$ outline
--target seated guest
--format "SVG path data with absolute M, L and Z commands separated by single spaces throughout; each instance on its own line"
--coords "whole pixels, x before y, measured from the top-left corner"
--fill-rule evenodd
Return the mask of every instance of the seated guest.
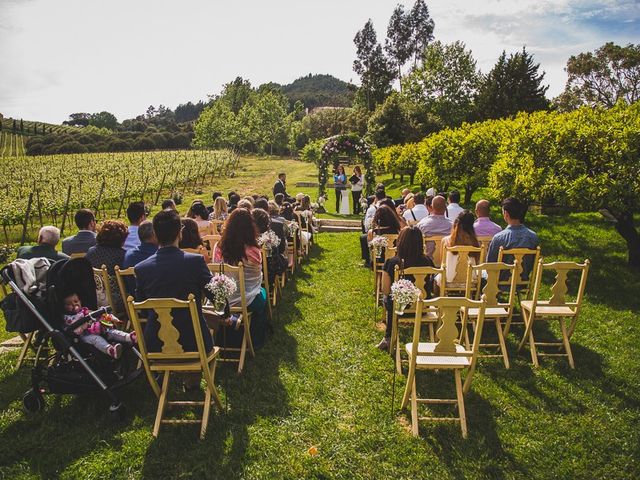
M 476 204 L 475 212 L 477 219 L 474 223 L 474 228 L 475 232 L 478 237 L 492 237 L 503 229 L 489 218 L 490 210 L 490 205 L 489 201 L 484 199 L 478 201 Z
M 212 194 L 212 202 L 213 202 L 211 206 L 207 206 L 207 210 L 209 214 L 213 213 L 214 207 L 214 206 L 216 199 L 222 197 L 222 193 L 218 191 L 214 191 Z
M 96 245 L 89 249 L 85 257 L 94 268 L 100 268 L 105 265 L 110 276 L 110 284 L 112 297 L 114 305 L 111 305 L 115 312 L 122 312 L 124 307 L 122 298 L 121 300 L 115 276 L 115 266 L 123 267 L 125 251 L 123 247 L 128 236 L 128 230 L 124 222 L 113 220 L 109 220 L 99 224 L 96 240 Z M 136 237 L 138 233 L 138 226 L 136 226 Z M 139 237 L 137 242 L 140 243 Z
M 372 227 L 367 234 L 368 243 L 373 239 L 374 235 L 397 234 L 399 233 L 401 228 L 398 216 L 392 208 L 386 205 L 382 205 L 377 210 L 372 223 Z
M 423 237 L 421 232 L 416 226 L 411 226 L 402 230 L 398 237 L 396 255 L 386 260 L 382 270 L 382 282 L 381 289 L 383 296 L 383 300 L 386 310 L 386 328 L 385 335 L 382 341 L 378 344 L 378 348 L 382 350 L 388 350 L 389 348 L 392 331 L 393 305 L 393 300 L 391 297 L 391 286 L 395 278 L 395 266 L 402 268 L 434 266 L 432 260 L 424 255 Z M 431 285 L 426 285 L 426 291 L 431 293 Z M 413 278 L 408 278 L 413 281 Z
M 451 234 L 442 239 L 442 251 L 444 252 L 445 247 L 464 246 L 480 247 L 474 228 L 474 216 L 469 210 L 463 210 L 454 221 Z M 452 283 L 455 279 L 459 256 L 454 253 L 447 253 L 445 260 L 447 281 Z M 474 265 L 478 263 L 480 259 L 480 254 L 474 253 L 470 255 L 469 259 Z M 439 275 L 435 277 L 435 282 L 438 286 L 442 283 Z
M 126 238 L 124 246 L 124 250 L 131 250 L 139 246 L 140 242 L 139 238 L 137 234 L 138 227 L 142 222 L 146 220 L 146 211 L 144 202 L 131 202 L 127 208 L 127 216 L 130 223 L 128 231 L 129 234 Z
M 280 213 L 280 207 L 275 201 L 271 200 L 269 201 L 268 202 L 268 211 L 272 219 L 272 222 L 277 221 L 283 223 L 285 219 L 284 218 Z
M 162 210 L 170 210 L 177 211 L 177 208 L 175 203 L 173 199 L 167 199 L 162 202 L 161 206 Z
M 288 266 L 288 260 L 286 254 L 286 239 L 283 228 L 278 232 L 272 227 L 277 224 L 271 218 L 267 212 L 261 208 L 254 208 L 251 213 L 256 225 L 258 232 L 258 236 L 270 230 L 277 235 L 280 241 L 278 247 L 274 250 L 270 252 L 268 260 L 269 280 L 270 284 L 274 284 L 275 275 L 280 275 L 286 271 Z M 283 226 L 280 222 L 280 226 Z
M 413 200 L 416 205 L 404 211 L 403 218 L 410 224 L 415 224 L 424 218 L 428 215 L 428 211 L 425 205 L 425 198 L 424 193 L 420 192 L 414 195 Z
M 457 190 L 452 190 L 449 194 L 448 198 L 449 200 L 449 204 L 447 207 L 447 217 L 453 222 L 464 209 L 459 205 L 460 198 L 460 194 Z
M 371 267 L 371 262 L 368 244 L 368 232 L 371 228 L 372 223 L 380 202 L 384 201 L 386 198 L 386 192 L 382 189 L 377 189 L 375 192 L 375 200 L 370 204 L 365 213 L 365 216 L 363 222 L 364 233 L 360 236 L 361 256 L 364 261 L 366 266 Z
M 17 258 L 23 259 L 42 258 L 47 258 L 53 261 L 67 259 L 70 257 L 63 253 L 57 252 L 55 248 L 60 239 L 60 230 L 54 226 L 45 226 L 40 229 L 37 241 L 37 245 L 31 246 L 22 246 L 18 248 L 17 254 Z
M 141 242 L 139 246 L 132 250 L 125 252 L 123 264 L 123 268 L 127 268 L 132 267 L 156 253 L 158 248 L 158 242 L 153 229 L 152 221 L 146 220 L 140 224 L 138 230 L 138 235 Z
M 238 202 L 237 207 L 238 208 L 244 209 L 250 212 L 253 208 L 253 203 L 252 199 L 244 198 Z
M 192 219 L 196 222 L 198 229 L 202 232 L 209 232 L 211 227 L 211 223 L 209 220 L 209 213 L 206 208 L 205 204 L 200 200 L 195 200 L 188 211 L 186 217 Z
M 405 199 L 411 192 L 408 188 L 404 188 L 401 192 L 401 198 L 393 200 L 395 205 L 395 207 L 397 207 L 405 203 Z
M 181 237 L 179 243 L 179 248 L 184 249 L 190 249 L 197 250 L 205 259 L 206 264 L 210 262 L 210 258 L 199 232 L 198 224 L 191 218 L 183 218 L 181 221 L 182 228 L 181 233 Z
M 265 343 L 267 322 L 266 313 L 266 292 L 262 286 L 262 254 L 257 242 L 258 231 L 252 216 L 247 209 L 239 208 L 233 211 L 228 219 L 220 241 L 214 249 L 214 262 L 235 265 L 242 261 L 244 269 L 245 292 L 248 309 L 252 313 L 251 328 L 251 337 L 255 349 L 259 348 Z M 230 306 L 237 306 L 241 303 L 240 287 L 229 300 Z M 227 335 L 227 345 L 240 343 L 242 336 L 233 339 L 234 332 L 229 331 Z
M 274 200 L 276 204 L 280 207 L 282 206 L 285 200 L 285 198 L 284 194 L 280 193 L 279 193 L 274 196 Z
M 229 196 L 228 211 L 229 215 L 235 208 L 237 208 L 238 203 L 241 199 L 239 195 L 238 196 L 235 192 L 231 192 Z
M 226 200 L 221 196 L 220 196 L 214 200 L 213 209 L 209 217 L 209 220 L 213 220 L 224 221 L 228 216 L 228 209 Z
M 275 217 L 271 215 L 271 202 L 266 200 L 264 197 L 256 201 L 254 210 L 262 210 L 266 212 L 269 217 L 269 228 L 274 231 L 280 240 L 280 243 L 278 247 L 278 253 L 284 254 L 286 251 L 286 237 L 284 227 L 284 219 L 281 217 Z M 258 220 L 255 215 L 253 215 L 261 234 L 265 232 L 261 230 Z M 279 208 L 274 203 L 275 209 Z
M 446 208 L 446 199 L 439 195 L 433 198 L 431 206 L 430 215 L 422 219 L 417 225 L 425 237 L 450 235 L 453 224 L 451 220 L 445 216 Z M 435 243 L 432 241 L 428 241 L 426 245 L 426 255 L 432 258 L 435 250 Z
M 508 226 L 505 229 L 495 234 L 489 246 L 487 257 L 487 262 L 496 262 L 498 258 L 498 253 L 501 246 L 505 249 L 521 248 L 534 249 L 539 245 L 539 240 L 537 234 L 524 225 L 524 220 L 526 212 L 526 206 L 516 198 L 510 197 L 502 201 L 502 207 L 503 217 Z M 533 267 L 533 258 L 530 256 L 525 256 L 523 260 L 523 271 L 522 278 L 526 280 Z M 509 263 L 508 259 L 504 260 Z
M 62 242 L 62 250 L 67 256 L 75 253 L 86 253 L 90 247 L 94 246 L 96 242 L 95 238 L 96 236 L 96 224 L 95 217 L 92 211 L 88 209 L 81 209 L 76 212 L 74 219 L 75 223 L 79 230 L 76 235 L 65 238 Z
M 178 247 L 181 228 L 181 221 L 177 212 L 168 210 L 157 213 L 153 220 L 153 227 L 160 246 L 157 253 L 135 266 L 136 282 L 136 300 L 141 301 L 152 298 L 174 298 L 187 301 L 189 295 L 194 294 L 206 351 L 209 352 L 213 347 L 213 341 L 202 314 L 202 294 L 210 295 L 204 287 L 211 280 L 212 276 L 202 256 L 183 252 Z M 196 351 L 197 347 L 191 318 L 187 309 L 174 310 L 172 323 L 179 333 L 178 341 L 185 351 Z M 150 310 L 144 334 L 150 352 L 160 352 L 162 343 L 158 337 L 159 326 L 156 313 Z

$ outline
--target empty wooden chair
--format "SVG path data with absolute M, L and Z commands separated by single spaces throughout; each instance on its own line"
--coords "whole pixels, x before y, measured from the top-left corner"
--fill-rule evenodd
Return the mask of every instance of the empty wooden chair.
M 158 398 L 158 406 L 152 434 L 157 438 L 161 424 L 200 423 L 200 438 L 203 439 L 206 433 L 211 405 L 213 401 L 221 412 L 222 406 L 215 384 L 215 370 L 220 348 L 214 347 L 210 352 L 206 352 L 194 294 L 190 294 L 188 300 L 166 299 L 149 299 L 142 302 L 134 302 L 131 296 L 127 299 L 128 312 L 137 333 L 138 345 L 147 377 L 152 389 Z M 175 373 L 196 372 L 203 374 L 206 385 L 204 401 L 169 401 L 168 397 L 171 374 Z M 197 347 L 197 352 L 185 352 L 179 342 L 179 331 L 172 325 L 173 318 L 172 313 L 178 309 L 189 309 Z M 151 309 L 156 312 L 160 327 L 157 335 L 163 344 L 160 352 L 149 352 L 144 337 L 138 312 Z M 203 406 L 202 419 L 163 419 L 167 405 L 172 406 Z M 162 385 L 158 384 L 156 375 L 162 373 Z
M 467 426 L 464 399 L 464 394 L 469 390 L 477 360 L 477 354 L 484 320 L 485 300 L 478 301 L 460 297 L 440 297 L 432 300 L 421 300 L 417 302 L 412 342 L 406 344 L 405 349 L 409 358 L 409 371 L 402 403 L 403 409 L 411 402 L 412 433 L 417 437 L 419 420 L 438 421 L 455 421 L 460 423 L 463 438 L 467 438 Z M 444 398 L 418 398 L 416 386 L 416 373 L 420 370 L 453 370 L 456 390 L 456 399 Z M 457 324 L 458 314 L 461 308 L 477 308 L 476 331 L 473 344 L 470 349 L 460 344 Z M 440 322 L 435 342 L 420 342 L 425 308 L 435 308 Z M 457 406 L 458 415 L 450 417 L 418 417 L 418 404 L 451 404 Z M 461 376 L 465 370 L 467 373 L 463 387 Z
M 517 248 L 507 249 L 500 247 L 497 262 L 501 263 L 514 264 L 516 260 L 519 268 L 515 271 L 516 279 L 516 295 L 518 300 L 529 299 L 532 291 L 532 287 L 536 276 L 536 272 L 541 253 L 539 245 L 536 249 Z M 503 275 L 500 280 L 500 287 L 507 290 L 512 282 L 508 275 Z M 523 322 L 514 322 L 510 319 L 505 325 L 504 333 L 505 337 L 509 332 L 512 324 L 523 324 Z
M 410 279 L 416 287 L 421 290 L 421 298 L 425 299 L 430 297 L 427 288 L 428 284 L 433 281 L 433 277 L 437 275 L 444 275 L 447 269 L 443 266 L 442 268 L 428 267 L 410 267 L 403 270 L 396 266 L 394 277 L 394 282 L 402 278 Z M 402 360 L 399 336 L 399 326 L 414 325 L 415 320 L 416 304 L 407 306 L 404 311 L 404 315 L 398 315 L 398 306 L 394 300 L 392 319 L 392 332 L 390 348 L 390 352 L 395 353 L 395 357 L 396 369 L 398 373 L 402 373 Z M 423 309 L 422 313 L 423 315 L 422 322 L 427 323 L 429 331 L 429 338 L 433 343 L 435 336 L 435 330 L 438 320 L 437 310 L 433 309 Z
M 566 356 L 571 368 L 575 368 L 575 366 L 570 344 L 570 339 L 575 329 L 582 303 L 590 264 L 589 259 L 581 264 L 573 262 L 555 262 L 544 264 L 542 258 L 538 263 L 533 291 L 532 300 L 525 300 L 521 301 L 522 314 L 525 325 L 525 331 L 519 345 L 519 352 L 525 344 L 529 344 L 532 361 L 535 366 L 539 365 L 538 356 Z M 562 338 L 561 342 L 536 342 L 534 335 L 534 323 L 541 321 L 558 321 Z M 555 272 L 555 282 L 551 288 L 550 296 L 543 301 L 541 289 L 543 275 L 545 271 Z M 567 283 L 568 277 L 573 272 L 578 273 L 580 277 L 574 301 L 568 300 L 569 287 Z M 544 353 L 536 351 L 538 347 L 559 347 L 565 353 Z
M 237 266 L 230 265 L 225 263 L 208 263 L 209 270 L 214 274 L 222 273 L 231 277 L 236 281 L 237 286 L 240 297 L 240 304 L 230 306 L 230 312 L 233 314 L 242 314 L 242 320 L 243 336 L 240 348 L 232 347 L 223 347 L 222 352 L 239 352 L 239 358 L 229 358 L 223 355 L 220 359 L 221 362 L 238 362 L 238 373 L 242 372 L 244 365 L 247 352 L 253 357 L 256 357 L 251 338 L 251 312 L 248 311 L 248 306 L 246 296 L 243 264 L 240 261 Z M 206 311 L 208 307 L 204 306 L 202 310 Z
M 508 353 L 504 338 L 502 321 L 508 322 L 511 318 L 514 310 L 516 289 L 516 276 L 512 274 L 517 268 L 517 260 L 515 265 L 510 265 L 503 263 L 486 263 L 468 266 L 466 298 L 479 299 L 483 294 L 486 301 L 485 318 L 485 324 L 491 320 L 495 325 L 498 343 L 479 343 L 479 347 L 499 348 L 500 355 L 477 353 L 482 357 L 502 357 L 505 368 L 510 368 Z M 470 324 L 475 327 L 478 314 L 478 308 L 462 308 L 462 323 L 467 341 L 467 347 L 469 347 L 468 335 L 466 335 L 466 328 Z M 500 289 L 500 274 L 505 271 L 510 272 L 511 283 L 509 288 L 506 292 Z M 475 282 L 475 287 L 472 278 L 482 278 L 484 275 L 484 288 L 481 282 Z M 477 331 L 474 327 L 474 336 Z

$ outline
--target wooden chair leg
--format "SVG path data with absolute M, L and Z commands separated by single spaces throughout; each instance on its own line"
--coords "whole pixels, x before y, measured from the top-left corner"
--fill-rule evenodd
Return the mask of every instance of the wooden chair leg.
M 509 369 L 510 367 L 506 345 L 505 340 L 503 334 L 503 328 L 501 323 L 500 318 L 495 318 L 495 322 L 497 334 L 504 363 L 506 369 Z
M 430 342 L 435 342 L 435 333 L 434 326 L 432 322 L 429 322 L 428 324 L 429 336 Z
M 467 439 L 467 426 L 466 417 L 462 384 L 460 370 L 456 369 L 454 372 L 455 378 L 457 399 L 458 405 L 460 424 L 463 438 Z
M 412 385 L 414 381 L 415 377 L 415 370 L 414 370 L 410 368 L 410 369 L 405 388 L 401 405 L 401 409 L 404 409 L 407 405 L 409 401 L 411 393 Z
M 164 413 L 165 407 L 166 409 L 168 391 L 169 387 L 170 371 L 165 371 L 163 381 L 161 393 L 159 398 L 157 411 L 153 431 L 153 436 L 157 438 L 159 431 L 160 427 Z
M 518 346 L 518 351 L 520 351 L 526 342 L 533 327 L 534 320 L 526 310 L 522 310 L 521 314 L 525 325 L 525 330 L 522 338 Z M 506 337 L 506 332 L 505 335 Z
M 203 413 L 201 423 L 200 440 L 204 440 L 206 434 L 209 418 L 211 403 L 211 391 L 208 387 L 205 392 L 205 396 L 203 408 Z
M 418 436 L 419 432 L 418 418 L 417 401 L 417 397 L 416 380 L 414 374 L 412 383 L 411 404 L 412 431 L 414 436 Z
M 16 366 L 16 370 L 20 369 L 24 363 L 26 356 L 28 352 L 32 347 L 32 340 L 35 333 L 36 332 L 32 332 L 27 335 L 21 334 L 20 335 L 23 340 L 23 344 L 20 351 Z
M 532 329 L 529 332 L 529 342 L 531 357 L 532 357 L 532 361 L 535 367 L 539 367 L 539 360 L 538 362 L 537 352 L 535 344 L 535 341 Z
M 401 347 L 399 341 L 399 336 L 397 333 L 397 336 L 395 344 L 395 356 L 396 370 L 398 374 L 402 374 L 402 366 L 401 351 Z
M 248 350 L 252 358 L 255 358 L 255 353 L 250 332 L 251 330 L 250 319 L 247 319 L 247 321 L 245 324 L 245 331 L 244 336 L 246 337 Z
M 563 318 L 559 318 L 559 322 L 561 330 L 563 341 L 565 352 L 566 352 L 569 364 L 572 369 L 575 369 L 575 366 L 573 357 L 566 326 Z

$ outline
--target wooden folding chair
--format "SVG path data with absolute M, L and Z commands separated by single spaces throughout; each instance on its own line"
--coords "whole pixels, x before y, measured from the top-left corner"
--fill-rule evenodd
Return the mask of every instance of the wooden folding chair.
M 128 311 L 137 333 L 138 345 L 147 377 L 152 389 L 159 400 L 152 435 L 157 438 L 161 424 L 182 424 L 201 423 L 200 440 L 205 438 L 212 401 L 222 413 L 222 405 L 215 384 L 215 375 L 216 363 L 220 350 L 217 346 L 209 352 L 205 351 L 204 340 L 194 295 L 190 294 L 187 301 L 174 299 L 149 299 L 142 302 L 134 302 L 130 295 L 127 300 Z M 204 401 L 168 401 L 169 385 L 171 373 L 199 372 L 203 374 L 206 384 Z M 191 316 L 197 348 L 196 352 L 185 352 L 178 341 L 180 333 L 172 324 L 174 310 L 187 309 Z M 138 312 L 145 310 L 155 310 L 160 327 L 157 335 L 163 344 L 160 352 L 149 352 L 144 337 Z M 203 413 L 201 419 L 162 419 L 167 405 L 172 406 L 203 406 Z M 162 386 L 159 385 L 155 375 L 163 373 Z
M 589 259 L 581 264 L 573 262 L 554 262 L 546 264 L 540 259 L 537 268 L 532 300 L 525 300 L 521 301 L 522 314 L 525 325 L 525 331 L 518 347 L 519 352 L 528 341 L 533 364 L 539 366 L 538 356 L 566 356 L 571 368 L 575 368 L 574 361 L 570 345 L 570 339 L 575 329 L 583 299 L 590 263 Z M 562 342 L 535 342 L 533 327 L 536 321 L 549 321 L 557 320 L 559 324 L 562 338 Z M 544 271 L 555 271 L 555 280 L 549 299 L 541 300 L 541 291 L 542 279 Z M 580 272 L 580 278 L 575 297 L 575 301 L 568 301 L 567 296 L 569 289 L 567 283 L 568 277 L 571 272 Z M 565 353 L 547 353 L 537 352 L 536 346 L 547 347 L 560 347 Z M 565 323 L 570 319 L 570 325 Z
M 114 300 L 113 299 L 110 278 L 106 265 L 102 265 L 101 268 L 93 268 L 94 280 L 96 284 L 96 288 L 98 304 L 99 307 L 106 306 L 111 306 L 115 310 Z
M 219 243 L 221 239 L 221 235 L 217 234 L 210 234 L 202 236 L 201 237 L 211 259 L 213 259 L 213 253 L 215 246 Z
M 289 270 L 291 275 L 294 274 L 298 264 L 300 261 L 298 251 L 298 233 L 296 229 L 296 232 L 287 239 L 287 256 L 289 263 Z
M 399 326 L 413 325 L 415 321 L 416 304 L 410 305 L 406 307 L 402 316 L 397 313 L 399 308 L 394 300 L 393 304 L 392 325 L 392 332 L 390 348 L 390 352 L 395 355 L 395 359 L 396 369 L 398 373 L 402 373 L 402 361 L 399 334 Z M 446 274 L 446 268 L 424 267 L 412 267 L 401 270 L 397 265 L 394 272 L 394 282 L 402 278 L 413 278 L 414 285 L 421 290 L 421 298 L 428 298 L 428 293 L 426 289 L 427 282 L 432 280 L 435 275 L 442 275 Z M 422 322 L 428 325 L 430 342 L 434 341 L 434 334 L 438 319 L 437 311 L 434 309 L 423 309 L 423 315 Z
M 262 272 L 263 282 L 262 284 L 265 289 L 267 298 L 267 311 L 269 320 L 273 320 L 272 311 L 272 293 L 275 297 L 275 291 L 277 287 L 275 285 L 271 286 L 269 279 L 269 273 L 267 257 L 269 256 L 270 252 L 266 248 L 262 247 Z
M 442 239 L 446 236 L 431 236 L 427 237 L 424 237 L 424 249 L 425 255 L 431 258 L 433 262 L 435 267 L 440 267 L 443 258 L 442 251 Z M 433 251 L 430 250 L 433 248 Z
M 484 254 L 481 259 L 479 263 L 484 263 L 486 262 L 486 258 L 492 238 L 494 237 L 490 236 L 478 236 L 477 238 L 482 248 L 483 246 L 484 248 Z
M 296 216 L 298 225 L 300 226 L 299 230 L 300 234 L 300 238 L 301 248 L 302 253 L 305 258 L 308 257 L 309 253 L 310 245 L 311 241 L 306 242 L 306 243 L 302 241 L 302 232 L 310 233 L 308 226 L 309 222 L 305 219 L 300 211 L 295 211 L 294 213 Z
M 86 252 L 79 252 L 77 253 L 73 253 L 68 256 L 72 259 L 75 258 L 83 258 L 86 256 Z
M 242 261 L 236 266 L 224 263 L 208 263 L 209 270 L 214 274 L 222 273 L 231 277 L 236 281 L 237 287 L 240 294 L 240 305 L 230 306 L 230 311 L 232 314 L 236 313 L 242 315 L 242 319 L 241 328 L 243 328 L 243 336 L 240 348 L 232 347 L 223 347 L 222 352 L 239 352 L 239 358 L 228 358 L 225 356 L 218 359 L 222 362 L 238 362 L 238 375 L 242 372 L 244 366 L 247 350 L 251 357 L 256 357 L 250 333 L 251 321 L 251 312 L 248 311 L 248 306 L 246 296 L 244 277 L 244 267 Z M 206 311 L 208 307 L 204 306 L 202 310 Z
M 516 297 L 520 303 L 523 299 L 529 300 L 533 287 L 533 283 L 535 279 L 538 263 L 540 259 L 540 246 L 535 249 L 520 248 L 506 249 L 500 246 L 497 262 L 500 263 L 514 264 L 518 261 L 518 268 L 516 271 Z M 500 280 L 500 284 L 501 288 L 505 289 L 509 288 L 511 279 L 507 276 L 503 276 Z M 514 322 L 513 319 L 505 324 L 504 332 L 504 336 L 508 335 L 512 324 L 519 324 L 523 326 L 524 322 Z M 525 271 L 525 261 L 531 261 L 531 271 L 527 274 Z
M 406 344 L 405 348 L 409 358 L 409 371 L 402 403 L 402 410 L 411 402 L 412 433 L 417 437 L 419 420 L 438 421 L 455 421 L 460 423 L 463 438 L 467 438 L 467 426 L 464 402 L 464 393 L 468 392 L 476 365 L 478 348 L 484 320 L 485 300 L 477 301 L 461 297 L 440 297 L 432 300 L 419 300 L 417 304 L 412 342 Z M 456 399 L 444 398 L 418 398 L 416 387 L 416 374 L 417 370 L 453 370 L 456 389 Z M 458 314 L 461 308 L 477 308 L 476 331 L 473 345 L 470 350 L 458 342 L 459 332 L 457 326 Z M 420 342 L 424 307 L 437 309 L 437 314 L 441 322 L 437 332 L 437 342 Z M 457 404 L 458 416 L 448 417 L 418 417 L 418 404 Z M 463 388 L 461 377 L 462 371 L 467 371 Z
M 455 246 L 451 247 L 445 246 L 443 254 L 443 264 L 447 266 L 447 271 L 453 270 L 456 273 L 450 282 L 446 277 L 440 277 L 440 296 L 451 296 L 452 293 L 457 293 L 459 297 L 465 294 L 467 287 L 467 273 L 468 265 L 477 263 L 472 254 L 477 254 L 478 258 L 482 258 L 484 251 L 483 247 L 463 246 Z M 479 279 L 474 276 L 471 280 L 473 283 L 472 288 L 474 288 Z
M 135 283 L 135 272 L 134 267 L 123 269 L 116 265 L 114 269 L 115 273 L 116 280 L 120 294 L 123 299 L 127 298 L 130 296 L 134 296 L 135 292 L 128 291 L 126 284 L 128 283 L 126 279 L 132 279 Z M 128 321 L 125 330 L 132 328 L 131 320 L 128 316 L 128 308 L 127 310 L 127 315 Z
M 385 237 L 387 240 L 387 247 L 382 251 L 380 256 L 377 255 L 375 248 L 371 246 L 369 247 L 373 270 L 374 278 L 374 288 L 376 305 L 379 305 L 381 297 L 380 293 L 381 285 L 382 268 L 384 265 L 385 261 L 395 255 L 396 249 L 395 250 L 398 234 L 384 234 L 382 235 L 375 235 Z
M 211 225 L 211 229 L 209 233 L 210 234 L 217 235 L 221 235 L 223 230 L 224 224 L 225 222 L 222 220 L 210 220 Z
M 486 300 L 485 325 L 489 320 L 494 322 L 499 343 L 479 343 L 480 348 L 488 347 L 492 348 L 499 347 L 501 355 L 477 353 L 481 357 L 502 357 L 505 367 L 510 368 L 508 353 L 504 338 L 502 321 L 509 321 L 513 314 L 515 304 L 516 284 L 516 276 L 512 273 L 518 268 L 516 259 L 516 265 L 510 265 L 503 263 L 485 263 L 477 265 L 468 265 L 467 282 L 466 298 L 479 299 L 483 294 Z M 467 329 L 468 324 L 475 326 L 478 315 L 478 308 L 462 308 L 462 325 L 463 325 L 467 348 L 469 348 Z M 501 291 L 499 283 L 502 271 L 508 271 L 512 280 L 508 291 Z M 474 286 L 473 278 L 479 279 L 484 277 L 484 288 L 481 282 L 476 281 Z M 501 297 L 507 300 L 501 302 Z M 478 330 L 474 329 L 474 336 Z

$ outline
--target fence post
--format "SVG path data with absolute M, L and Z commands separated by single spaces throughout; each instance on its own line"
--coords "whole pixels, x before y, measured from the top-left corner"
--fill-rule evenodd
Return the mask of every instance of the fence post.
M 125 185 L 122 196 L 120 202 L 118 210 L 117 217 L 115 218 L 120 218 L 120 216 L 125 198 L 127 193 L 128 183 L 128 179 L 125 180 Z
M 21 245 L 24 245 L 26 238 L 27 227 L 32 205 L 33 196 L 33 192 L 29 194 L 29 195 L 27 207 L 23 224 L 23 229 L 21 239 Z
M 65 203 L 62 220 L 62 223 L 60 231 L 61 236 L 63 236 L 64 232 L 67 214 L 70 200 L 71 190 L 71 185 L 69 185 L 67 193 L 67 197 Z
M 160 186 L 157 192 L 154 203 L 153 202 L 154 207 L 158 202 L 163 188 L 167 173 L 165 171 L 161 180 Z

